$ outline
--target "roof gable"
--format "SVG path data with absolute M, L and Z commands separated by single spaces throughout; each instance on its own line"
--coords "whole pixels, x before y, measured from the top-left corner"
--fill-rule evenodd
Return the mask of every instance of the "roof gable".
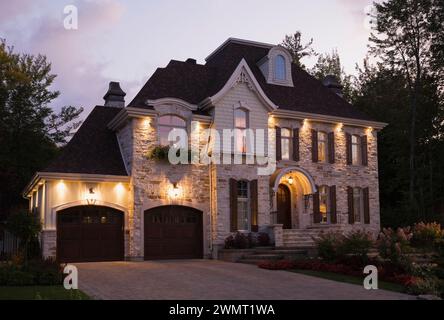
M 293 87 L 284 86 L 267 83 L 266 79 L 258 66 L 258 62 L 269 54 L 271 45 L 245 41 L 238 39 L 229 39 L 208 57 L 205 65 L 187 62 L 182 62 L 173 60 L 164 68 L 157 69 L 151 77 L 129 105 L 129 106 L 147 108 L 147 101 L 165 98 L 177 98 L 192 104 L 200 104 L 206 99 L 215 95 L 225 87 L 242 60 L 246 62 L 254 78 L 267 98 L 280 109 L 294 111 L 363 120 L 372 120 L 369 116 L 363 113 L 327 88 L 319 81 L 294 64 L 291 65 Z

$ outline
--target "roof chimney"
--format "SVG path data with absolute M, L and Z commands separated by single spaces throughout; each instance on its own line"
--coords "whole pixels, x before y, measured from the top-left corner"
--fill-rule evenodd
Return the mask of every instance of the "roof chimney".
M 335 75 L 328 75 L 324 78 L 323 83 L 323 85 L 328 88 L 333 92 L 338 95 L 338 96 L 343 97 L 343 90 L 342 92 L 343 87 L 338 80 Z
M 188 58 L 185 62 L 191 64 L 195 64 L 198 62 L 196 60 L 192 58 Z
M 125 106 L 125 102 L 124 98 L 126 94 L 121 88 L 119 82 L 110 82 L 109 84 L 109 88 L 107 92 L 103 98 L 105 101 L 105 106 L 116 107 L 124 108 Z

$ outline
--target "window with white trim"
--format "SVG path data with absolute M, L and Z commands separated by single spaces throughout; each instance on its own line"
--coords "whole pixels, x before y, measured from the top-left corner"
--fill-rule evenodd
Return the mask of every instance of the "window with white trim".
M 354 188 L 353 189 L 353 206 L 354 222 L 357 223 L 363 222 L 363 211 L 364 213 L 363 206 L 363 192 L 362 188 L 356 187 Z
M 328 145 L 328 138 L 327 133 L 320 131 L 318 133 L 318 161 L 321 162 L 325 162 L 327 161 Z
M 251 222 L 250 200 L 249 193 L 250 195 L 249 188 L 249 182 L 244 180 L 237 181 L 237 210 L 238 220 L 237 222 L 238 230 L 250 230 Z
M 247 151 L 247 141 L 246 130 L 248 127 L 248 111 L 244 109 L 240 108 L 234 110 L 234 126 L 236 130 L 235 131 L 235 149 L 236 153 L 246 153 Z
M 351 140 L 352 161 L 353 166 L 354 165 L 358 165 L 361 164 L 361 157 L 362 159 L 361 150 L 361 137 L 357 135 L 352 135 Z
M 319 210 L 321 217 L 321 223 L 329 223 L 329 209 L 330 211 L 329 204 L 329 187 L 324 185 L 319 187 Z
M 278 80 L 286 80 L 286 61 L 283 55 L 277 55 L 275 58 L 275 79 Z
M 290 160 L 290 155 L 291 137 L 291 133 L 290 129 L 284 128 L 282 128 L 281 131 L 281 150 L 282 160 Z
M 179 148 L 186 148 L 188 144 L 187 135 L 186 125 L 186 121 L 178 116 L 172 115 L 165 115 L 158 118 L 158 126 L 159 144 L 162 146 L 173 146 Z M 168 141 L 168 136 L 172 130 L 177 130 L 177 135 L 181 137 L 176 139 L 176 142 L 172 142 Z

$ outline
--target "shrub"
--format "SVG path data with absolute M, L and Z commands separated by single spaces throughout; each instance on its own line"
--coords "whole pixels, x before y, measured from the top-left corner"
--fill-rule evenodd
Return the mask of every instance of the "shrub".
M 373 244 L 373 239 L 371 233 L 361 230 L 353 231 L 348 233 L 344 236 L 340 247 L 340 251 L 344 254 L 349 254 L 354 255 L 358 257 L 363 261 L 368 259 L 367 255 L 371 248 Z
M 45 285 L 52 285 L 61 284 L 63 280 L 63 276 L 61 268 L 54 260 L 32 260 L 26 265 L 17 265 L 13 263 L 7 263 L 0 265 L 0 285 L 11 286 Z
M 338 232 L 328 232 L 326 233 L 321 233 L 318 237 L 314 238 L 318 253 L 319 257 L 327 261 L 333 261 L 341 256 L 340 250 L 344 238 L 342 234 Z
M 443 231 L 440 224 L 436 223 L 427 223 L 421 222 L 414 225 L 413 230 L 412 245 L 416 247 L 421 247 L 432 248 L 436 241 L 444 237 Z
M 384 258 L 389 259 L 395 263 L 401 263 L 401 259 L 402 260 L 406 259 L 405 254 L 409 249 L 409 242 L 412 236 L 410 228 L 398 228 L 396 232 L 390 228 L 384 228 L 380 234 L 376 243 L 380 256 Z
M 246 234 L 239 232 L 237 232 L 233 235 L 228 236 L 225 240 L 225 249 L 247 249 L 252 247 L 252 243 L 253 243 L 252 239 L 251 234 Z
M 426 278 L 414 278 L 412 279 L 414 280 L 407 284 L 407 292 L 414 295 L 428 294 L 435 295 L 440 295 L 440 287 L 441 285 L 440 280 L 434 277 L 428 277 Z
M 32 257 L 35 253 L 36 249 L 35 248 L 36 244 L 38 241 L 37 237 L 41 230 L 41 224 L 39 220 L 34 216 L 28 212 L 20 211 L 9 216 L 6 224 L 6 228 L 14 235 L 20 239 L 20 250 L 26 263 L 27 259 Z

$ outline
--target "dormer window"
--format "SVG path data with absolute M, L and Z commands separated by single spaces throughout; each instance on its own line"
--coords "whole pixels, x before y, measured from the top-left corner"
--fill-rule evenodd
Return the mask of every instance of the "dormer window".
M 275 59 L 275 79 L 283 81 L 286 80 L 286 63 L 285 58 L 281 55 L 277 55 Z
M 276 46 L 271 48 L 266 56 L 259 60 L 257 64 L 262 73 L 269 84 L 284 86 L 293 87 L 292 72 L 292 58 L 288 50 L 280 46 Z

